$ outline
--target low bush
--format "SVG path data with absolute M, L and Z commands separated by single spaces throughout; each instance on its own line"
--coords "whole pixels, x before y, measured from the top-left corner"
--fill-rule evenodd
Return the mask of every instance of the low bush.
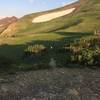
M 24 51 L 24 55 L 26 56 L 30 56 L 35 54 L 39 54 L 46 50 L 46 47 L 44 45 L 38 44 L 34 44 L 36 45 L 29 45 Z
M 100 64 L 100 38 L 98 37 L 90 37 L 92 38 L 85 39 L 81 39 L 78 41 L 74 41 L 74 43 L 71 43 L 69 48 L 71 53 L 71 57 L 70 62 L 72 63 L 76 63 L 84 65 L 94 65 L 99 66 Z

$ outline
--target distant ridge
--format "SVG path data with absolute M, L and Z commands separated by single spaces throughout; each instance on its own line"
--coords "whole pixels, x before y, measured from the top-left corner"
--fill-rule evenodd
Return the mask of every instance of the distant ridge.
M 13 23 L 17 21 L 19 19 L 17 17 L 13 16 L 11 17 L 4 17 L 6 18 L 2 17 L 1 16 L 0 23 L 0 33 L 4 31 L 6 29 L 7 29 L 8 26 Z

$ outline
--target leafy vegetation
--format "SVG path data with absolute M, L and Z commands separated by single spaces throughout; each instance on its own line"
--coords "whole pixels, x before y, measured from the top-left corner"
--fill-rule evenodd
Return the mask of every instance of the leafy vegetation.
M 24 70 L 41 69 L 50 68 L 49 64 L 51 59 L 53 59 L 56 61 L 57 67 L 65 67 L 78 65 L 78 67 L 83 66 L 83 67 L 88 66 L 95 66 L 99 67 L 100 65 L 100 36 L 93 36 L 93 31 L 94 33 L 95 29 L 99 30 L 100 26 L 100 8 L 100 4 L 99 0 L 88 0 L 86 4 L 80 7 L 80 9 L 72 14 L 68 15 L 69 16 L 64 16 L 45 23 L 33 24 L 32 23 L 32 18 L 42 13 L 38 13 L 25 16 L 18 20 L 18 22 L 8 27 L 8 30 L 10 29 L 11 30 L 10 34 L 14 33 L 12 37 L 0 37 L 0 56 L 0 67 L 2 69 L 7 69 L 5 68 L 11 69 Z M 7 34 L 9 34 L 10 33 L 6 30 Z
M 39 40 L 32 37 L 34 39 L 33 41 L 26 44 L 24 41 L 19 44 L 19 40 L 15 39 L 9 41 L 9 43 L 13 43 L 14 44 L 4 45 L 0 46 L 0 54 L 2 54 L 1 59 L 0 65 L 2 65 L 5 70 L 5 66 L 7 65 L 8 69 L 21 70 L 32 70 L 50 68 L 49 64 L 51 59 L 53 58 L 56 61 L 57 67 L 62 67 L 75 66 L 76 63 L 79 67 L 82 66 L 95 66 L 99 67 L 100 63 L 100 37 L 98 36 L 93 36 L 89 34 L 83 33 L 59 33 L 57 34 L 61 34 L 61 38 L 56 39 L 54 40 L 51 35 L 51 41 L 50 38 L 50 32 L 49 35 L 49 41 L 48 39 L 48 35 L 44 35 L 47 36 L 47 40 L 44 40 L 45 39 L 41 36 L 44 34 L 39 35 Z M 64 35 L 63 37 L 62 39 L 62 35 Z M 3 60 L 4 62 L 1 61 Z M 46 37 L 44 38 L 46 39 Z M 15 45 L 16 44 L 18 45 Z
M 96 66 L 100 66 L 100 37 L 96 37 L 98 36 L 95 37 L 91 37 L 87 39 L 83 39 L 85 38 L 78 40 L 80 41 L 75 41 L 74 43 L 70 44 L 71 56 L 71 61 L 74 63 L 76 63 L 89 66 L 89 65 Z
M 46 49 L 44 45 L 34 44 L 36 45 L 31 46 L 33 45 L 27 47 L 27 49 L 25 49 L 25 53 L 37 53 L 41 52 Z
M 92 32 L 97 28 L 98 30 L 100 26 L 99 22 L 100 24 L 100 2 L 97 0 L 86 0 L 86 3 L 84 4 L 82 4 L 82 6 L 78 8 L 78 10 L 72 14 L 58 18 L 55 19 L 44 23 L 32 23 L 33 18 L 39 15 L 44 14 L 44 13 L 45 12 L 41 13 L 35 13 L 28 15 L 25 16 L 20 19 L 15 23 L 12 25 L 10 25 L 4 33 L 4 35 L 7 35 L 8 33 L 8 36 L 13 34 L 14 37 L 19 36 L 19 37 L 25 35 L 34 34 L 48 32 L 60 31 L 69 32 Z M 49 11 L 46 11 L 45 13 L 49 13 Z M 54 9 L 53 11 L 55 11 Z M 12 31 L 9 31 L 10 30 Z

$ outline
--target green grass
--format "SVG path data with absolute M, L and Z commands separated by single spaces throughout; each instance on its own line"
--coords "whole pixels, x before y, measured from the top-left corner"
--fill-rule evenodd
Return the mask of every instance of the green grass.
M 66 58 L 65 52 L 60 53 L 59 54 L 58 49 L 62 48 L 65 44 L 69 44 L 72 41 L 76 39 L 80 39 L 82 37 L 86 37 L 90 35 L 92 33 L 70 33 L 64 32 L 66 33 L 62 32 L 53 32 L 55 33 L 51 32 L 53 33 L 45 33 L 35 34 L 31 34 L 27 36 L 17 37 L 1 38 L 0 40 L 2 45 L 0 47 L 0 55 L 3 57 L 5 57 L 9 59 L 12 59 L 13 64 L 14 63 L 11 68 L 11 69 L 16 68 L 14 69 L 26 70 L 33 69 L 37 69 L 40 68 L 41 70 L 43 65 L 44 67 L 42 68 L 47 68 L 51 58 L 53 58 L 57 59 L 57 63 L 58 63 L 60 67 L 63 63 L 64 65 L 64 58 Z M 34 45 L 36 44 L 41 44 L 45 46 L 47 48 L 48 52 L 47 52 L 43 55 L 42 56 L 33 58 L 34 59 L 28 58 L 23 58 L 24 54 L 24 50 L 30 45 Z M 53 50 L 50 49 L 52 45 L 53 49 L 54 48 Z M 38 65 L 38 66 L 35 65 L 39 64 Z M 11 66 L 10 64 L 9 66 Z
M 18 22 L 13 25 L 9 26 L 6 32 L 3 33 L 11 34 L 11 33 L 15 35 L 13 36 L 19 36 L 33 34 L 49 32 L 59 31 L 68 32 L 93 32 L 96 28 L 99 29 L 100 29 L 100 2 L 97 0 L 88 0 L 86 4 L 84 4 L 75 12 L 74 13 L 67 16 L 65 16 L 58 18 L 54 19 L 54 20 L 43 23 L 33 24 L 32 21 L 33 18 L 38 15 L 40 15 L 43 13 L 35 13 L 28 15 L 25 16 L 20 19 L 19 20 Z M 51 11 L 47 11 L 44 13 L 48 13 Z M 7 31 L 10 29 L 11 29 L 11 31 Z
M 98 30 L 100 26 L 100 4 L 99 0 L 88 0 L 88 2 L 84 5 L 76 12 L 70 15 L 62 17 L 56 19 L 45 23 L 33 24 L 31 22 L 33 18 L 34 17 L 41 14 L 42 13 L 31 14 L 23 17 L 16 23 L 10 26 L 10 27 L 6 30 L 11 29 L 11 32 L 7 31 L 7 34 L 11 33 L 15 33 L 13 35 L 13 37 L 0 37 L 0 56 L 4 58 L 9 59 L 13 61 L 11 65 L 7 65 L 9 66 L 13 66 L 13 68 L 23 70 L 34 69 L 38 69 L 38 68 L 42 69 L 44 65 L 46 69 L 47 68 L 51 58 L 53 58 L 57 60 L 58 66 L 66 66 L 66 64 L 64 63 L 66 59 L 70 59 L 66 56 L 71 55 L 62 50 L 59 49 L 64 47 L 62 46 L 68 45 L 72 42 L 81 38 L 87 38 L 88 36 L 92 36 L 94 31 L 97 27 Z M 44 45 L 47 49 L 48 52 L 47 52 L 43 55 L 39 57 L 31 58 L 26 57 L 26 58 L 23 57 L 24 53 L 24 50 L 30 45 L 34 45 L 36 44 L 40 44 Z M 51 47 L 51 46 L 55 49 L 50 49 Z M 9 62 L 3 62 L 7 64 Z
M 51 32 L 53 33 L 45 33 L 31 34 L 18 37 L 9 37 L 7 38 L 3 37 L 5 38 L 0 38 L 0 43 L 3 44 L 17 45 L 18 44 L 25 44 L 29 42 L 37 40 L 37 41 L 40 40 L 45 40 L 43 41 L 50 40 L 57 40 L 61 39 L 65 37 L 65 35 L 63 35 L 55 33 Z

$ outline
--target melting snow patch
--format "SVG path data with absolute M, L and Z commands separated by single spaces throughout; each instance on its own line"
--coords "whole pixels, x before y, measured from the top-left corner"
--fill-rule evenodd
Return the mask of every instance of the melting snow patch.
M 61 11 L 54 12 L 47 14 L 42 15 L 37 17 L 32 20 L 32 23 L 37 23 L 46 22 L 56 18 L 64 16 L 71 13 L 76 9 L 74 8 L 70 8 L 72 9 L 69 9 Z

